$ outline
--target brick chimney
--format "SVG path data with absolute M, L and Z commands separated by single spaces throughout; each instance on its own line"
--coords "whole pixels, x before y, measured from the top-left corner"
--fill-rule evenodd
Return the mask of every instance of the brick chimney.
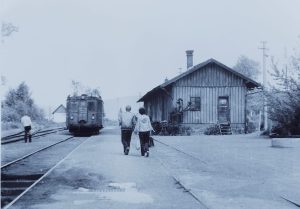
M 187 61 L 187 69 L 191 69 L 189 68 L 193 67 L 193 50 L 188 50 L 186 51 Z

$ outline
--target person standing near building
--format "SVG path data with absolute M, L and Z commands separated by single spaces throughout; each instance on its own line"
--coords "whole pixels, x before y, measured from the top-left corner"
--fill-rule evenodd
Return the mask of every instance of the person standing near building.
M 24 136 L 25 143 L 27 143 L 27 139 L 29 138 L 29 139 L 30 144 L 32 140 L 30 139 L 32 138 L 31 133 L 31 125 L 32 125 L 30 117 L 28 115 L 24 115 L 21 119 L 21 122 L 24 128 L 25 135 Z
M 135 123 L 135 115 L 129 111 L 131 111 L 131 106 L 127 105 L 126 107 L 126 111 L 125 112 L 121 112 L 120 110 L 119 117 L 119 124 L 121 127 L 121 139 L 123 146 L 124 150 L 124 154 L 127 155 L 129 154 L 131 138 L 133 130 Z
M 147 157 L 149 157 L 149 146 L 150 132 L 153 131 L 153 128 L 151 124 L 149 116 L 146 115 L 145 107 L 144 109 L 143 107 L 139 109 L 140 116 L 137 119 L 137 121 L 134 132 L 137 133 L 138 133 L 140 139 L 141 149 L 141 155 Z

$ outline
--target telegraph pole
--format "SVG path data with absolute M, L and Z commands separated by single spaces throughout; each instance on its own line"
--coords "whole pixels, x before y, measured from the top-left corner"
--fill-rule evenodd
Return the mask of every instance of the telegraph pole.
M 266 71 L 266 57 L 268 57 L 268 54 L 267 56 L 266 51 L 269 49 L 267 48 L 266 47 L 266 41 L 262 41 L 262 47 L 258 48 L 263 52 L 263 82 L 264 100 L 264 109 L 263 113 L 264 119 L 264 130 L 266 131 L 268 128 L 268 117 L 267 110 L 268 112 L 267 106 L 266 89 L 267 91 L 266 76 L 267 76 Z

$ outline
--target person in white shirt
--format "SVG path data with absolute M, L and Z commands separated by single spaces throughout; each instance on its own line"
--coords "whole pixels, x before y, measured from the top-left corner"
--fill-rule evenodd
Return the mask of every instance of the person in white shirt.
M 131 139 L 132 134 L 135 123 L 135 115 L 129 111 L 131 111 L 131 106 L 127 105 L 126 108 L 126 112 L 120 112 L 119 117 L 119 124 L 121 127 L 121 139 L 123 146 L 125 156 L 126 155 L 128 155 L 130 149 L 130 145 Z
M 24 128 L 25 135 L 24 136 L 25 143 L 27 143 L 27 139 L 29 138 L 29 139 L 30 144 L 32 140 L 30 139 L 32 138 L 31 135 L 31 125 L 32 125 L 30 117 L 26 115 L 25 115 L 21 118 L 21 122 Z
M 150 132 L 153 131 L 153 128 L 151 124 L 150 118 L 146 114 L 145 107 L 144 109 L 143 107 L 139 109 L 140 116 L 137 119 L 137 121 L 134 132 L 139 134 L 140 141 L 141 147 L 141 155 L 147 157 L 149 157 L 149 146 Z

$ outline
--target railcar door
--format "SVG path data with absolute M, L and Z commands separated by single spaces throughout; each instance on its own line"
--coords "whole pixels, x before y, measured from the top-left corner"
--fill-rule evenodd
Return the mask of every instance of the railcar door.
M 81 100 L 79 101 L 78 114 L 78 121 L 81 122 L 79 121 L 87 122 L 87 101 L 85 100 Z
M 230 123 L 230 111 L 228 97 L 219 97 L 218 102 L 218 119 L 219 123 Z

